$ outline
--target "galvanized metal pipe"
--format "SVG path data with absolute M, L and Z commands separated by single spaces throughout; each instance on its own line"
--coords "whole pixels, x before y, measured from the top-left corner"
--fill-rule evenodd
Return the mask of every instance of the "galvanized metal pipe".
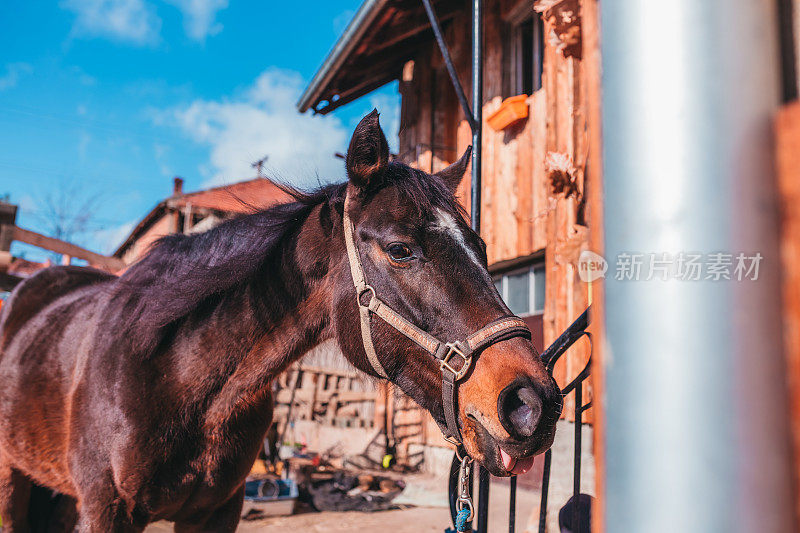
M 778 285 L 779 266 L 771 123 L 780 92 L 774 2 L 746 0 L 672 0 L 604 0 L 600 3 L 602 22 L 603 119 L 606 257 L 612 265 L 606 283 L 606 532 L 794 532 L 786 391 L 781 348 L 781 322 Z M 627 281 L 615 280 L 614 260 L 622 253 L 762 253 L 759 281 Z
M 483 33 L 482 0 L 472 0 L 472 103 L 473 121 L 476 126 L 472 128 L 472 171 L 471 194 L 471 225 L 476 232 L 480 233 L 481 185 L 482 126 L 483 76 Z
M 471 225 L 475 232 L 480 233 L 481 190 L 482 138 L 483 62 L 483 29 L 482 0 L 473 0 L 472 5 L 472 107 L 473 114 L 472 147 L 471 213 Z M 486 533 L 488 525 L 489 475 L 485 468 L 479 467 L 478 533 Z

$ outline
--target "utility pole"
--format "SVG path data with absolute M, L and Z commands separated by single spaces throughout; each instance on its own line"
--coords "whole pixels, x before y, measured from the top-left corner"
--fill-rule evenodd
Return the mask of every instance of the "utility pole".
M 251 167 L 256 169 L 258 178 L 262 176 L 262 169 L 263 165 L 267 162 L 268 158 L 269 157 L 265 155 L 264 157 L 258 160 L 251 164 Z

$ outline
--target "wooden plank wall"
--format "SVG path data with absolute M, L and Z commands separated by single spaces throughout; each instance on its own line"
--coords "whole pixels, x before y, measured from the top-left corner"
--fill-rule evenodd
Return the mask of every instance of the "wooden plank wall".
M 586 92 L 581 59 L 567 56 L 555 47 L 557 40 L 551 37 L 559 13 L 545 12 L 545 51 L 543 87 L 528 98 L 529 118 L 501 131 L 493 131 L 485 120 L 503 101 L 508 64 L 509 14 L 535 6 L 531 0 L 495 0 L 485 2 L 485 42 L 482 219 L 481 233 L 487 244 L 490 264 L 544 250 L 546 263 L 546 304 L 544 316 L 544 346 L 549 345 L 588 305 L 586 288 L 577 277 L 577 261 L 580 250 L 588 248 L 588 229 L 578 222 L 578 200 L 553 193 L 545 163 L 550 153 L 562 154 L 572 161 L 579 190 L 583 191 L 583 171 L 587 157 Z M 436 171 L 453 161 L 471 142 L 470 128 L 456 99 L 436 44 L 432 43 L 418 52 L 412 64 L 407 65 L 401 85 L 402 101 L 400 141 L 400 159 L 422 169 Z M 467 12 L 457 15 L 445 29 L 446 38 L 464 88 L 470 94 L 470 23 Z M 582 369 L 588 357 L 588 346 L 582 345 L 571 350 L 556 367 L 556 378 L 562 386 Z M 457 193 L 466 207 L 470 205 L 469 180 L 465 179 Z M 565 406 L 565 412 L 571 409 L 571 395 Z M 453 145 L 457 150 L 442 150 Z
M 543 13 L 545 24 L 545 50 L 543 84 L 547 99 L 546 120 L 547 124 L 546 153 L 566 155 L 572 162 L 579 191 L 584 192 L 584 174 L 588 143 L 586 116 L 586 89 L 582 61 L 576 57 L 568 57 L 553 45 L 557 41 L 555 23 L 564 14 L 555 7 Z M 580 315 L 589 303 L 586 287 L 578 278 L 577 263 L 580 252 L 588 247 L 588 228 L 577 221 L 578 199 L 553 194 L 548 177 L 543 184 L 536 184 L 547 188 L 549 205 L 546 223 L 547 243 L 545 251 L 547 274 L 546 304 L 544 329 L 546 344 L 552 341 Z M 589 355 L 587 342 L 582 341 L 557 364 L 554 374 L 558 382 L 563 385 L 583 368 Z M 574 405 L 574 395 L 565 397 L 565 411 L 570 414 Z M 588 411 L 586 419 L 591 422 L 592 413 Z M 584 397 L 586 401 L 591 399 L 590 391 Z

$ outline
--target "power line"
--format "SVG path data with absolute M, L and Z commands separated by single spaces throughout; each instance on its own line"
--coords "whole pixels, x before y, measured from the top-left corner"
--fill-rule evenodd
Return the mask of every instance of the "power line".
M 174 139 L 169 139 L 162 137 L 137 132 L 130 130 L 130 124 L 119 124 L 104 122 L 86 118 L 84 119 L 49 112 L 28 106 L 3 104 L 5 105 L 0 105 L 0 110 L 2 110 L 14 113 L 68 124 L 75 126 L 91 128 L 108 133 L 112 133 L 122 136 L 133 137 L 170 144 L 174 143 Z M 37 122 L 27 124 L 27 126 L 42 129 L 49 129 Z M 5 118 L 0 114 L 0 119 Z

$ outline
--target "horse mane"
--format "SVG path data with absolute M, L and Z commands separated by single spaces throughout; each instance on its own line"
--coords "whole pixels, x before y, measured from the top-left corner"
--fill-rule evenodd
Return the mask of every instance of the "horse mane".
M 187 315 L 209 297 L 222 293 L 253 278 L 266 261 L 275 253 L 284 237 L 300 227 L 315 206 L 336 195 L 339 188 L 344 189 L 343 185 L 322 187 L 308 193 L 282 186 L 293 198 L 294 202 L 279 204 L 267 209 L 231 218 L 204 232 L 193 234 L 171 234 L 158 239 L 143 258 L 131 266 L 120 278 L 115 295 L 136 301 L 136 321 L 141 325 L 156 327 L 164 326 Z
M 314 207 L 326 203 L 341 210 L 346 190 L 346 182 L 305 191 L 286 185 L 279 185 L 294 201 L 230 219 L 204 232 L 190 235 L 174 234 L 158 239 L 146 255 L 123 274 L 116 285 L 115 296 L 122 296 L 130 305 L 127 314 L 136 327 L 161 328 L 187 315 L 209 298 L 239 286 L 254 278 L 264 265 L 279 249 L 286 236 L 295 233 L 305 221 Z M 380 189 L 390 184 L 397 184 L 421 213 L 436 207 L 448 208 L 464 216 L 464 211 L 441 180 L 400 163 L 390 163 L 382 183 L 363 194 L 366 202 Z

